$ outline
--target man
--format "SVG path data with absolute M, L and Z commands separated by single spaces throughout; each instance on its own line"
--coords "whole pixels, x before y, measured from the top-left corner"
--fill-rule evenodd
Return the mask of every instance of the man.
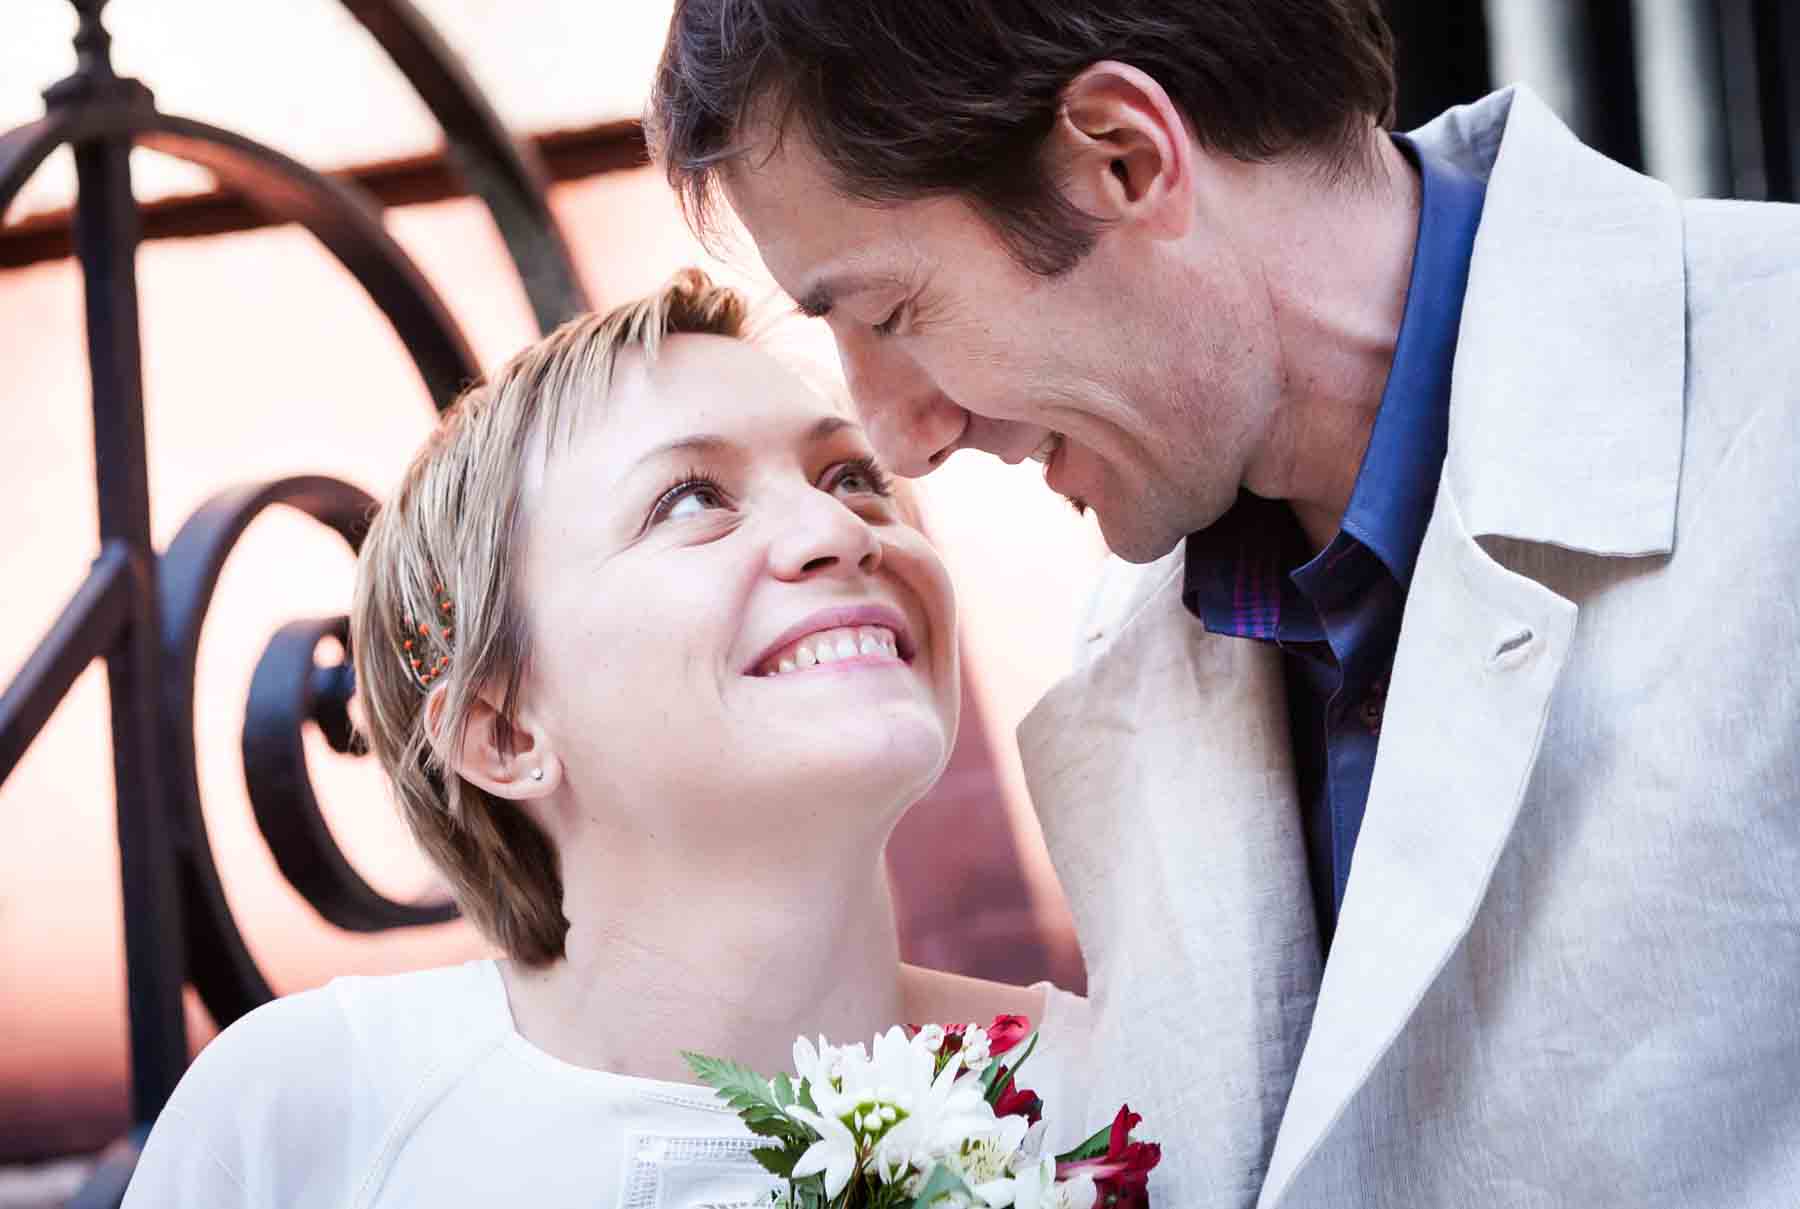
M 1048 485 L 1096 514 L 1111 549 L 1134 566 L 1102 586 L 1077 668 L 1020 730 L 1029 778 L 1090 961 L 1099 1103 L 1129 1098 L 1166 1142 L 1159 1203 L 1180 1206 L 1792 1206 L 1800 1195 L 1800 517 L 1800 213 L 1788 207 L 1688 202 L 1584 148 L 1522 88 L 1450 112 L 1409 137 L 1391 135 L 1392 45 L 1375 0 L 681 0 L 650 113 L 658 152 L 698 224 L 721 194 L 743 220 L 777 281 L 834 332 L 850 386 L 879 451 L 902 474 L 924 475 L 960 448 L 1045 462 Z

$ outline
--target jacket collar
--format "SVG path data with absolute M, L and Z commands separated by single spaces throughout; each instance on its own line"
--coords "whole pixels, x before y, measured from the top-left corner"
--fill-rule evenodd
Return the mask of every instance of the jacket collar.
M 1474 247 L 1454 373 L 1445 473 L 1471 535 L 1511 537 L 1601 555 L 1630 556 L 1669 552 L 1673 548 L 1685 378 L 1685 283 L 1680 206 L 1667 186 L 1624 168 L 1578 142 L 1531 90 L 1518 86 L 1449 111 L 1412 135 L 1419 144 L 1489 181 L 1486 208 Z
M 1453 380 L 1446 467 L 1406 609 L 1378 758 L 1342 918 L 1259 1202 L 1263 1209 L 1282 1206 L 1391 1047 L 1396 1044 L 1479 914 L 1495 867 L 1517 823 L 1556 685 L 1574 642 L 1577 604 L 1491 558 L 1477 539 L 1496 535 L 1610 557 L 1672 550 L 1683 402 L 1685 295 L 1679 210 L 1668 191 L 1584 149 L 1529 92 L 1518 89 L 1443 116 L 1415 137 L 1489 177 L 1488 202 L 1475 245 Z

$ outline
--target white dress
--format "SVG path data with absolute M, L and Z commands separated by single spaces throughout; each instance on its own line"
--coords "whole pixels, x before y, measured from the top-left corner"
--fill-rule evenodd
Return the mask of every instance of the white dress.
M 499 971 L 490 959 L 457 966 L 384 977 L 350 977 L 269 1003 L 226 1029 L 198 1057 L 155 1124 L 125 1200 L 126 1209 L 173 1206 L 361 1209 L 366 1206 L 627 1209 L 736 1209 L 764 1202 L 774 1182 L 747 1153 L 759 1143 L 709 1089 L 574 1067 L 536 1048 L 516 1031 Z M 1073 1074 L 1085 1058 L 1085 1000 L 1050 987 L 1040 1045 L 1023 1079 L 1058 1113 L 1051 1141 L 1066 1147 L 1091 1129 Z

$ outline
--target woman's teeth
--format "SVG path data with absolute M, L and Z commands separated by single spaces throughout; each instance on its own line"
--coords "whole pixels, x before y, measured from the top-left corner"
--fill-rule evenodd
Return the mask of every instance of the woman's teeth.
M 1049 432 L 1040 446 L 1030 454 L 1030 458 L 1042 464 L 1047 464 L 1063 441 L 1062 434 L 1055 432 Z
M 765 676 L 779 675 L 862 656 L 882 656 L 899 659 L 897 640 L 894 632 L 884 627 L 846 627 L 822 631 L 804 637 L 767 660 L 759 672 Z

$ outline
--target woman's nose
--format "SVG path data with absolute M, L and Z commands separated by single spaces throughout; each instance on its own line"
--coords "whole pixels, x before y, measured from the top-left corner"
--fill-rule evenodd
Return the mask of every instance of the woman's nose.
M 949 399 L 911 358 L 863 331 L 840 331 L 835 334 L 848 389 L 870 440 L 882 462 L 904 477 L 919 477 L 930 472 L 953 451 L 967 424 L 967 413 Z
M 869 574 L 881 564 L 881 542 L 873 527 L 835 496 L 807 487 L 775 519 L 777 530 L 771 545 L 770 559 L 772 571 L 778 578 L 796 580 L 823 574 Z

